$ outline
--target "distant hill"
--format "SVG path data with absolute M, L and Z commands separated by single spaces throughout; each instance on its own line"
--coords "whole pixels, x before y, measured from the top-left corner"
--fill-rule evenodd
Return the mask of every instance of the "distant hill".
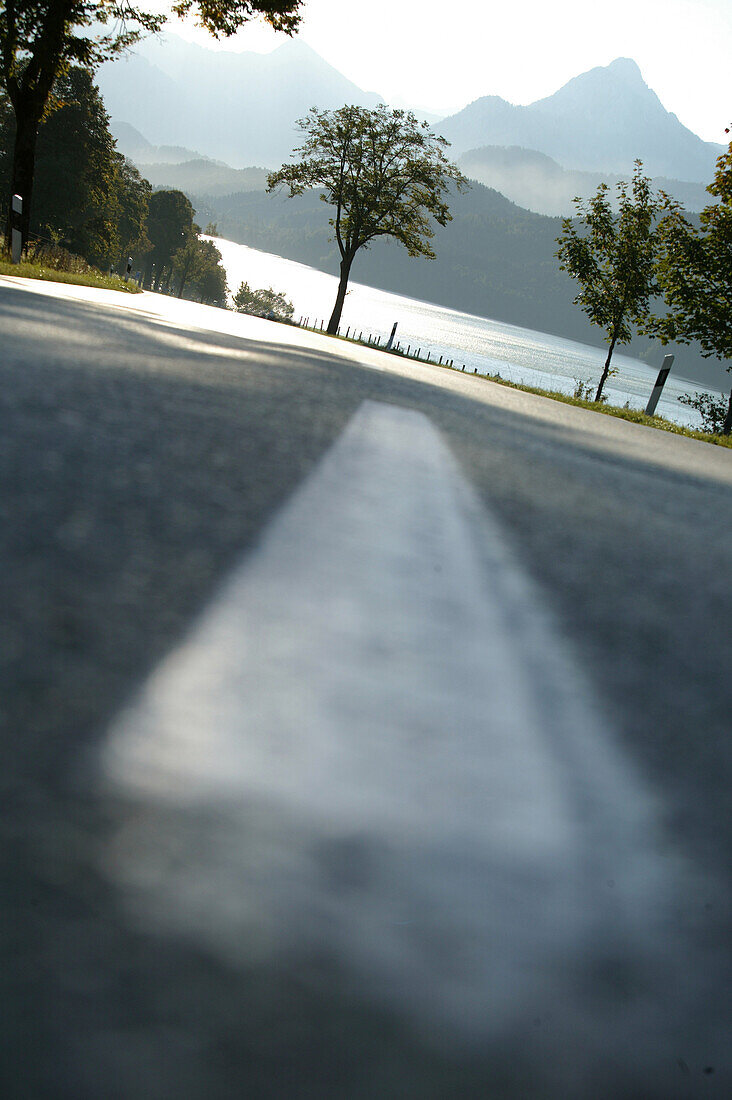
M 466 194 L 454 194 L 449 201 L 454 219 L 435 233 L 436 260 L 410 259 L 404 249 L 391 241 L 376 241 L 373 247 L 358 253 L 351 276 L 362 283 L 452 308 L 601 346 L 602 336 L 573 302 L 576 286 L 559 268 L 554 253 L 561 219 L 542 216 L 520 208 L 495 191 L 476 183 Z M 328 239 L 327 212 L 315 191 L 293 200 L 257 191 L 214 198 L 191 195 L 200 225 L 214 220 L 222 237 L 278 254 L 335 274 L 339 268 L 336 245 Z M 703 359 L 691 348 L 676 348 L 678 373 L 717 388 L 730 387 L 730 376 L 717 361 Z M 638 338 L 628 352 L 659 366 L 665 349 L 645 338 Z
M 207 159 L 196 159 L 177 164 L 143 164 L 140 169 L 153 186 L 181 190 L 187 193 L 194 193 L 212 198 L 237 192 L 262 191 L 266 188 L 267 170 L 256 167 L 234 169 Z
M 201 158 L 201 154 L 182 146 L 164 145 L 160 146 L 154 145 L 137 129 L 126 122 L 112 119 L 110 123 L 110 129 L 114 137 L 119 151 L 137 165 L 156 164 L 177 164 L 187 161 Z
M 235 169 L 220 161 L 214 160 L 181 146 L 155 146 L 137 129 L 125 122 L 113 121 L 110 128 L 120 152 L 134 162 L 153 187 L 163 187 L 213 196 L 256 190 L 263 190 L 266 186 L 267 171 L 263 168 L 251 167 Z
M 609 172 L 588 172 L 564 169 L 553 159 L 542 153 L 517 147 L 488 146 L 467 151 L 458 160 L 459 166 L 468 177 L 497 190 L 517 204 L 535 212 L 553 216 L 574 214 L 573 197 L 578 196 L 586 198 L 595 193 L 599 184 L 603 181 L 611 186 L 611 199 L 620 176 Z M 699 211 L 713 201 L 703 184 L 657 177 L 653 181 L 654 187 L 665 191 L 681 202 L 688 211 Z M 631 173 L 625 173 L 624 178 L 629 179 Z
M 515 106 L 496 96 L 482 97 L 440 123 L 437 129 L 452 143 L 454 156 L 482 146 L 516 146 L 546 154 L 565 168 L 605 172 L 628 173 L 636 157 L 642 159 L 647 174 L 707 184 L 712 179 L 716 159 L 723 151 L 723 146 L 703 141 L 684 126 L 673 113 L 666 111 L 656 94 L 646 85 L 635 61 L 621 57 L 605 67 L 597 67 L 571 80 L 551 96 L 526 106 Z
M 130 55 L 101 66 L 97 79 L 107 108 L 112 117 L 144 132 L 152 143 L 192 147 L 207 157 L 223 160 L 237 167 L 260 165 L 272 168 L 280 165 L 300 139 L 294 124 L 312 105 L 330 109 L 348 103 L 374 107 L 381 97 L 358 88 L 298 38 L 289 39 L 269 54 L 206 49 L 167 33 L 141 41 Z

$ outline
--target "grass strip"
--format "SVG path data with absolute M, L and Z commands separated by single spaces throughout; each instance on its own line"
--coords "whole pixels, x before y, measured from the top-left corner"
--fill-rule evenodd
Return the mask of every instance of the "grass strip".
M 642 410 L 611 405 L 605 402 L 590 401 L 565 394 L 559 391 L 547 390 L 510 381 L 498 375 L 477 375 L 476 377 L 515 389 L 622 419 L 645 426 L 696 439 L 719 446 L 732 448 L 732 436 L 705 432 L 682 425 L 657 415 L 648 416 Z
M 23 262 L 16 264 L 0 259 L 0 275 L 4 275 L 99 288 L 115 290 L 120 292 L 136 294 L 142 292 L 135 282 L 126 282 L 118 275 L 109 276 L 94 272 L 77 273 L 57 270 L 41 263 Z

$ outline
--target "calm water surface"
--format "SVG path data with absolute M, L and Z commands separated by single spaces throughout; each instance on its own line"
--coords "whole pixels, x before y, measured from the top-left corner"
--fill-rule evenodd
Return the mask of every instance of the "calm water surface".
M 412 299 L 352 282 L 346 299 L 340 331 L 379 335 L 384 343 L 394 322 L 398 322 L 397 339 L 403 348 L 420 349 L 424 357 L 428 351 L 433 359 L 454 360 L 455 365 L 482 374 L 500 374 L 511 381 L 572 394 L 578 380 L 597 383 L 607 352 L 577 342 Z M 295 305 L 295 318 L 309 318 L 310 324 L 326 322 L 334 305 L 337 277 L 287 259 L 223 239 L 217 239 L 232 292 L 244 281 L 255 287 L 271 287 L 283 293 Z M 613 364 L 619 373 L 604 387 L 610 403 L 644 409 L 663 358 L 660 352 L 658 365 L 651 366 L 622 354 L 613 355 Z M 698 414 L 678 403 L 680 394 L 699 392 L 699 385 L 671 373 L 657 409 L 658 413 L 681 424 L 700 426 Z

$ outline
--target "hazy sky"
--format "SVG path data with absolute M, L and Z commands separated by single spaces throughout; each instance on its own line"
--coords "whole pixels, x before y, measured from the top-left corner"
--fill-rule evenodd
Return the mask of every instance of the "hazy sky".
M 683 123 L 705 139 L 725 143 L 724 127 L 732 123 L 732 0 L 612 0 L 605 4 L 587 0 L 465 1 L 453 4 L 431 0 L 306 0 L 301 38 L 363 89 L 378 92 L 391 104 L 403 103 L 446 114 L 483 95 L 495 94 L 520 105 L 552 93 L 574 75 L 623 55 L 638 62 L 646 82 Z M 227 49 L 268 51 L 278 44 L 282 37 L 253 23 L 223 45 Z M 210 37 L 174 20 L 169 29 L 211 46 Z

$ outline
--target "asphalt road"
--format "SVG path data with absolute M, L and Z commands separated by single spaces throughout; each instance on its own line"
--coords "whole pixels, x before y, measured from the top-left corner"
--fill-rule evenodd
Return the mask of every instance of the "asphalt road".
M 669 1098 L 730 1095 L 729 933 L 731 661 L 732 453 L 648 429 L 276 325 L 147 295 L 131 298 L 0 281 L 0 694 L 3 855 L 2 1094 L 11 1098 L 136 1098 L 323 1097 Z M 210 785 L 205 799 L 188 797 L 194 773 L 176 772 L 184 801 L 159 800 L 160 779 L 111 782 L 100 763 L 116 731 L 148 720 L 147 679 L 186 638 L 243 568 L 243 614 L 267 654 L 267 620 L 282 614 L 267 603 L 260 628 L 253 609 L 270 580 L 261 563 L 290 523 L 286 570 L 298 577 L 315 553 L 289 521 L 304 486 L 351 461 L 339 449 L 363 416 L 364 406 L 420 414 L 403 428 L 443 468 L 432 430 L 502 546 L 501 554 L 475 565 L 467 550 L 454 571 L 467 582 L 482 568 L 499 592 L 527 585 L 516 606 L 541 605 L 547 615 L 518 631 L 504 675 L 493 672 L 482 711 L 530 651 L 537 678 L 552 679 L 551 651 L 593 715 L 555 720 L 556 730 L 573 722 L 577 753 L 596 761 L 587 771 L 590 801 L 605 804 L 609 853 L 557 909 L 552 860 L 526 862 L 528 887 L 487 855 L 486 813 L 456 795 L 443 811 L 406 787 L 412 773 L 440 780 L 423 738 L 383 752 L 383 773 L 352 777 L 351 802 L 368 792 L 359 827 L 314 839 L 302 792 L 284 785 L 263 817 L 235 818 Z M 502 761 L 501 784 L 545 795 L 547 769 L 572 770 L 557 746 L 529 740 L 519 756 Z M 401 941 L 380 927 L 394 883 L 406 912 Z M 457 628 L 441 641 L 455 677 L 472 665 Z M 329 806 L 337 786 L 322 752 L 310 801 Z M 475 742 L 476 775 L 461 777 L 471 798 L 491 777 L 490 756 Z M 287 772 L 287 754 L 257 765 L 269 784 Z M 459 816 L 460 828 L 441 849 L 425 822 L 450 826 Z M 196 666 L 185 663 L 168 693 L 184 696 Z M 395 493 L 430 482 L 421 464 Z M 485 690 L 475 662 L 463 693 Z M 363 478 L 384 455 L 365 451 Z M 142 710 L 120 719 L 142 687 Z M 464 764 L 439 757 L 445 777 Z M 279 933 L 265 946 L 268 912 Z M 441 513 L 436 511 L 428 539 L 438 539 Z M 260 876 L 274 864 L 277 890 Z M 408 805 L 397 829 L 389 815 Z M 367 479 L 353 497 L 373 495 Z M 556 928 L 569 928 L 557 952 Z

